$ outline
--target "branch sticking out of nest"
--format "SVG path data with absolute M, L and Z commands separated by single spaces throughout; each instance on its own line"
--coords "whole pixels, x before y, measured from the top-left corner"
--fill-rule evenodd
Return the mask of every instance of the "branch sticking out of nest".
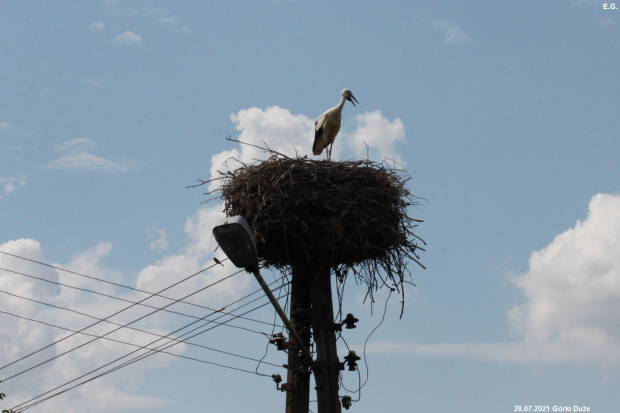
M 336 273 L 346 276 L 351 269 L 357 280 L 366 285 L 371 299 L 374 291 L 383 286 L 396 289 L 402 294 L 406 274 L 410 275 L 406 265 L 410 260 L 425 268 L 420 262 L 419 250 L 425 251 L 418 243 L 426 243 L 413 232 L 421 221 L 408 216 L 408 207 L 420 204 L 405 186 L 411 177 L 401 175 L 403 171 L 367 160 L 338 162 L 312 160 L 305 157 L 291 158 L 269 149 L 261 148 L 271 154 L 269 159 L 251 164 L 239 162 L 241 166 L 233 171 L 220 173 L 222 199 L 226 216 L 242 215 L 248 222 L 255 236 L 259 258 L 265 266 L 287 271 L 296 266 L 307 266 L 310 262 L 334 269 Z

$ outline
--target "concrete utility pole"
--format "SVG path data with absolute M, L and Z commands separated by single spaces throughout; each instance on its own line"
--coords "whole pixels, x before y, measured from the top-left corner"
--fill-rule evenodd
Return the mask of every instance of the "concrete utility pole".
M 321 382 L 317 388 L 318 413 L 341 413 L 341 407 L 338 392 L 338 380 L 340 370 L 344 369 L 344 365 L 340 363 L 337 354 L 335 331 L 339 328 L 334 322 L 330 272 L 330 268 L 321 268 L 315 271 L 310 289 L 312 306 L 312 322 L 317 354 L 315 363 L 320 372 Z
M 303 355 L 298 348 L 289 348 L 288 357 L 288 365 L 287 382 L 284 386 L 286 391 L 286 413 L 306 413 L 309 411 L 310 389 L 310 373 L 308 370 L 308 364 Z M 290 319 L 294 327 L 303 341 L 307 349 L 310 345 L 310 335 L 311 307 L 309 283 L 310 278 L 304 268 L 298 266 L 292 268 L 292 274 L 290 298 Z
M 311 263 L 316 261 L 311 260 L 309 264 L 294 266 L 292 272 L 290 303 L 290 319 L 307 349 L 310 344 L 310 326 L 312 326 L 316 348 L 316 358 L 313 368 L 315 376 L 318 406 L 318 413 L 341 413 L 341 407 L 338 392 L 338 380 L 340 370 L 344 369 L 344 364 L 338 360 L 336 345 L 336 331 L 342 327 L 334 323 L 333 306 L 331 288 L 330 269 L 314 267 Z M 286 392 L 286 413 L 307 413 L 309 409 L 310 385 L 310 375 L 308 371 L 308 362 L 297 346 L 295 341 L 291 339 L 285 345 L 288 349 L 288 366 L 287 382 L 280 387 Z

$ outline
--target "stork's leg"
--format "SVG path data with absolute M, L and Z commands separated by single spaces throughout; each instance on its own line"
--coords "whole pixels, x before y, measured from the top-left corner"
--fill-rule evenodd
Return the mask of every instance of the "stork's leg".
M 332 152 L 333 142 L 332 142 L 327 149 L 328 149 L 327 152 L 328 156 L 328 160 L 331 160 L 331 156 Z

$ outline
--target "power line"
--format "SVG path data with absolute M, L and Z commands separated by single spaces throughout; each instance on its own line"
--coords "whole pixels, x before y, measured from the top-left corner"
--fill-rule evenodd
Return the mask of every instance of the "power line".
M 84 384 L 141 360 L 154 354 L 162 347 L 168 345 L 164 349 L 168 348 L 185 341 L 219 326 L 219 325 L 210 328 L 197 333 L 183 340 L 178 340 L 171 344 L 165 343 L 154 349 L 149 350 L 146 354 L 139 355 L 128 361 L 118 366 L 112 368 L 98 375 L 45 398 L 27 405 L 28 403 L 65 386 L 116 362 L 160 340 L 159 339 L 144 346 L 93 370 L 42 394 L 31 399 L 13 408 L 16 409 L 25 410 L 66 392 L 83 384 Z M 242 369 L 234 368 L 229 366 L 229 368 L 266 377 L 272 377 L 269 375 Z M 240 316 L 244 315 L 257 309 L 265 306 L 270 303 L 268 302 L 239 315 Z M 259 297 L 235 309 L 238 310 L 263 297 Z M 191 325 L 197 323 L 195 321 L 171 333 L 172 334 L 186 328 Z M 230 304 L 234 304 L 254 294 L 252 293 Z M 204 327 L 204 325 L 191 330 L 183 335 L 185 335 Z M 237 316 L 227 321 L 228 322 L 239 316 Z M 218 318 L 224 317 L 224 314 Z M 207 324 L 211 323 L 210 320 Z
M 138 304 L 145 307 L 154 309 L 159 307 L 157 307 L 142 303 L 137 303 L 134 301 L 99 292 L 88 289 L 50 280 L 40 277 L 9 269 L 0 266 L 0 271 L 4 271 L 27 277 L 60 286 L 90 293 L 103 296 L 117 300 L 127 302 L 127 303 Z M 164 309 L 163 311 L 192 318 L 197 318 L 199 317 L 172 310 Z M 271 326 L 273 323 L 263 322 L 265 321 L 248 318 L 243 318 L 247 320 Z M 191 303 L 180 301 L 185 304 L 195 305 L 210 311 L 216 311 L 216 309 Z M 164 298 L 168 297 L 158 296 Z M 131 288 L 130 286 L 125 288 Z M 235 325 L 230 327 L 236 327 Z
M 189 331 L 177 337 L 174 343 L 172 339 L 167 343 L 162 344 L 156 348 L 158 349 L 162 347 L 168 348 L 181 343 L 227 323 L 248 313 L 252 312 L 269 304 L 269 302 L 266 302 L 243 313 L 238 315 L 235 315 L 224 323 L 218 323 L 214 326 L 201 331 L 179 341 L 179 339 L 200 329 L 212 323 L 221 318 L 225 317 L 227 315 L 223 315 L 214 320 L 204 320 L 208 322 Z M 113 369 L 115 370 L 121 368 L 154 354 L 153 350 L 149 350 L 153 353 L 146 353 L 124 363 L 120 366 Z M 234 309 L 238 310 L 265 297 L 263 296 L 260 296 Z M 256 291 L 235 301 L 229 305 L 235 304 L 247 298 L 256 293 Z M 191 326 L 191 325 L 196 323 L 196 321 L 182 327 L 169 334 L 173 334 Z M 149 345 L 159 341 L 159 339 L 149 344 Z M 276 280 L 269 285 L 271 285 L 279 280 Z M 277 287 L 274 291 L 281 288 L 283 287 Z M 166 339 L 170 337 L 162 337 Z M 260 373 L 255 373 L 260 375 Z
M 38 320 L 1 310 L 0 312 L 18 318 L 30 321 L 35 322 L 67 331 L 93 337 L 103 338 L 103 339 L 134 346 L 138 346 L 138 345 L 120 340 L 93 334 L 83 332 L 79 332 L 75 330 L 39 320 Z M 0 292 L 6 293 L 16 297 L 25 299 L 46 305 L 77 313 L 88 317 L 100 320 L 96 317 L 73 310 L 67 308 L 61 307 L 20 296 L 0 290 Z M 254 361 L 260 362 L 261 360 L 246 357 L 213 348 L 199 344 L 190 342 L 186 342 L 188 345 L 202 348 L 213 351 L 244 358 Z M 129 329 L 163 338 L 168 338 L 165 336 L 149 331 L 131 327 L 126 327 Z M 123 325 L 107 320 L 101 320 L 119 326 Z M 216 321 L 212 321 L 219 325 L 229 326 L 225 323 L 220 323 Z M 258 332 L 261 334 L 269 338 L 271 337 L 266 333 Z M 194 317 L 200 320 L 202 319 L 198 317 Z M 172 353 L 168 354 L 177 355 Z
M 284 367 L 280 365 L 249 357 L 217 349 L 203 345 L 186 341 L 183 341 L 185 344 L 224 354 L 257 362 L 261 362 L 276 367 Z M 35 319 L 0 310 L 0 313 L 15 317 L 21 319 L 45 325 L 51 327 L 71 332 L 76 332 L 76 330 Z M 81 334 L 86 336 L 103 338 L 105 340 L 137 347 L 141 347 L 140 345 L 120 340 L 107 337 L 101 337 L 93 334 L 82 332 Z M 169 352 L 162 350 L 156 350 L 156 351 L 181 358 L 213 364 L 213 363 L 174 353 Z M 137 330 L 139 331 L 155 335 L 164 338 L 165 336 L 143 330 Z M 148 346 L 147 349 L 151 350 Z
M 109 320 L 103 319 L 75 310 L 45 302 L 26 297 L 3 290 L 0 289 L 0 293 L 6 294 L 14 297 L 33 302 L 39 304 L 62 310 L 67 311 L 83 316 L 104 322 L 104 321 L 110 324 L 123 327 L 123 325 Z M 1 370 L 9 366 L 22 360 L 23 359 L 28 357 L 41 351 L 48 347 L 44 347 L 44 348 L 13 362 L 2 367 L 0 369 Z M 126 327 L 129 329 L 140 332 L 154 335 L 158 335 L 158 334 L 132 327 Z M 76 331 L 70 330 L 76 333 L 80 333 L 85 334 L 80 331 Z
M 25 410 L 66 392 L 81 385 L 89 382 L 112 372 L 118 369 L 137 361 L 135 357 L 132 362 L 127 362 L 122 365 L 118 366 L 100 374 L 59 392 L 45 398 L 32 403 L 28 406 L 27 404 L 43 396 L 85 377 L 126 357 L 141 350 L 161 339 L 154 341 L 131 352 L 84 374 L 72 380 L 54 388 L 14 407 L 13 409 Z M 212 363 L 212 364 L 228 368 L 261 376 L 268 376 L 263 374 L 241 369 L 235 367 L 227 366 L 216 363 Z M 159 348 L 151 350 L 152 351 L 148 355 L 156 354 L 159 350 Z M 177 344 L 184 341 L 180 340 L 173 344 Z M 266 303 L 256 308 L 259 308 L 269 303 Z M 177 331 L 187 328 L 183 327 Z
M 82 384 L 84 384 L 97 378 L 110 373 L 156 353 L 162 347 L 167 345 L 166 349 L 182 342 L 185 342 L 190 339 L 247 314 L 269 304 L 268 302 L 231 318 L 224 323 L 220 323 L 214 326 L 199 332 L 180 341 L 179 338 L 191 333 L 228 315 L 223 314 L 215 320 L 210 320 L 206 323 L 176 338 L 176 342 L 169 344 L 172 339 L 167 343 L 162 344 L 153 351 L 138 356 L 97 376 L 84 381 L 78 384 L 32 404 L 27 407 L 28 408 L 65 392 Z M 23 406 L 28 403 L 78 380 L 116 362 L 160 340 L 158 339 L 144 346 L 95 369 L 57 387 L 35 397 L 13 408 L 25 410 L 19 406 Z M 261 376 L 271 377 L 271 376 L 256 372 L 227 366 L 233 369 Z M 260 290 L 257 290 L 227 305 L 233 305 L 253 295 Z M 232 310 L 236 311 L 262 298 L 261 296 Z M 196 323 L 197 321 L 191 323 L 180 328 L 169 334 L 170 335 L 182 330 Z M 275 280 L 269 285 L 272 285 L 281 280 Z M 204 319 L 213 314 L 209 314 L 202 319 Z
M 120 326 L 124 325 L 110 321 L 98 318 L 91 315 L 67 308 L 25 297 L 2 290 L 0 290 L 0 293 L 8 294 L 15 297 L 51 307 L 60 309 L 98 320 L 107 322 L 113 325 Z M 21 316 L 15 315 L 15 314 L 0 310 L 0 313 L 8 314 L 13 316 L 48 325 L 54 327 L 61 328 L 74 333 L 78 333 L 95 337 L 103 338 L 114 341 L 123 342 L 105 337 L 90 334 L 62 327 Z M 231 325 L 214 321 L 213 322 L 217 324 L 244 330 L 263 335 L 269 338 L 272 337 L 266 333 L 256 331 L 243 327 Z M 0 368 L 0 370 L 5 368 L 41 351 L 49 347 L 49 345 L 19 359 Z M 126 328 L 159 337 L 166 337 L 159 334 L 136 328 L 127 326 Z M 193 343 L 186 343 L 195 346 L 204 347 L 211 350 L 220 351 L 208 347 Z M 202 318 L 195 316 L 190 316 L 198 320 L 202 320 Z M 235 315 L 231 313 L 223 313 L 227 315 Z M 260 289 L 251 294 L 261 291 Z M 246 318 L 244 317 L 235 317 L 238 318 Z M 220 310 L 216 312 L 224 312 Z M 257 362 L 261 360 L 253 360 Z
M 250 312 L 262 307 L 269 303 L 265 303 L 253 309 L 249 310 L 244 313 L 238 315 L 234 315 L 231 313 L 226 313 L 217 318 L 217 320 L 227 316 L 232 317 L 221 324 L 214 320 L 208 322 L 208 323 L 198 327 L 189 332 L 184 334 L 185 335 L 200 329 L 206 325 L 214 322 L 218 325 L 203 330 L 196 333 L 182 340 L 170 336 L 164 337 L 160 336 L 160 338 L 151 343 L 150 343 L 145 346 L 140 346 L 140 348 L 128 354 L 130 355 L 134 353 L 143 349 L 147 349 L 147 353 L 138 356 L 133 359 L 126 362 L 121 365 L 115 367 L 99 375 L 70 388 L 44 399 L 34 403 L 25 408 L 33 407 L 32 406 L 71 389 L 72 388 L 90 381 L 121 368 L 129 365 L 135 362 L 143 359 L 151 355 L 155 354 L 159 352 L 163 352 L 174 355 L 174 353 L 170 353 L 163 351 L 166 349 L 182 342 L 185 342 L 190 339 L 206 332 L 221 325 L 229 325 L 230 322 L 238 318 L 242 318 L 249 319 L 243 316 Z M 132 302 L 132 305 L 127 307 L 122 310 L 103 319 L 98 319 L 99 321 L 79 331 L 75 331 L 69 336 L 64 338 L 63 340 L 74 335 L 80 333 L 85 334 L 87 333 L 83 333 L 84 330 L 97 324 L 102 321 L 108 321 L 107 319 L 136 305 L 141 305 L 141 303 L 154 296 L 159 296 L 173 301 L 173 302 L 161 308 L 156 308 L 156 310 L 127 324 L 123 325 L 116 329 L 102 336 L 98 336 L 90 335 L 96 337 L 90 341 L 72 349 L 40 364 L 13 376 L 9 377 L 7 380 L 25 372 L 33 369 L 37 367 L 61 356 L 69 352 L 81 347 L 94 341 L 100 338 L 104 338 L 111 333 L 120 329 L 128 326 L 146 317 L 155 313 L 155 312 L 164 310 L 168 307 L 176 303 L 180 302 L 184 302 L 183 300 L 197 293 L 237 274 L 242 271 L 239 271 L 224 278 L 201 289 L 180 299 L 172 299 L 168 297 L 162 296 L 159 294 L 162 292 L 189 279 L 190 278 L 199 274 L 211 268 L 215 265 L 212 265 L 208 267 L 156 293 L 151 293 L 145 292 L 151 295 L 144 299 L 137 302 Z M 220 366 L 230 368 L 241 371 L 262 376 L 268 376 L 255 371 L 253 372 L 248 370 L 240 369 L 233 367 L 218 364 L 218 363 L 207 362 L 203 360 L 195 359 L 198 361 Z M 218 312 L 222 312 L 223 309 L 219 310 L 216 310 L 209 314 L 197 320 L 192 323 L 177 330 L 171 334 L 182 330 L 201 320 L 203 320 L 208 317 Z M 25 406 L 27 403 L 66 385 L 85 376 L 84 375 L 70 382 L 64 384 L 22 404 L 20 405 Z M 168 338 L 168 343 L 165 343 L 154 349 L 147 347 L 156 342 Z M 128 356 L 127 354 L 121 358 L 114 361 L 86 374 L 87 375 L 91 374 L 96 371 L 106 366 L 114 363 L 119 360 Z M 60 270 L 65 270 L 58 267 L 53 266 L 33 260 L 26 259 L 30 261 L 36 262 L 42 265 L 46 265 Z M 124 286 L 114 283 L 110 283 L 134 290 L 143 292 L 143 291 L 129 287 Z M 238 307 L 241 308 L 257 300 L 257 298 L 249 303 L 243 304 L 245 305 Z M 236 301 L 235 303 L 240 301 L 250 296 L 255 293 L 253 293 L 241 299 Z M 84 276 L 85 275 L 66 270 L 69 272 Z M 19 258 L 23 258 L 12 254 L 4 253 Z M 128 343 L 124 344 L 129 344 L 137 347 L 139 346 L 134 344 Z M 251 358 L 246 358 L 255 361 L 261 361 Z M 57 343 L 62 340 L 60 340 L 52 344 L 53 345 Z M 194 305 L 193 303 L 185 303 L 187 304 Z M 106 282 L 105 280 L 96 280 Z M 282 287 L 287 286 L 284 283 Z M 165 346 L 164 350 L 160 349 Z M 11 270 L 7 270 L 11 272 L 15 272 Z M 85 276 L 88 278 L 96 278 Z M 46 280 L 40 279 L 43 281 L 50 281 Z M 204 306 L 197 305 L 196 306 L 202 307 Z M 111 296 L 110 296 L 110 298 L 116 298 Z M 273 364 L 271 363 L 264 363 L 267 364 Z M 39 279 L 39 277 L 33 277 Z M 148 306 L 154 308 L 156 307 Z M 23 275 L 23 273 L 19 273 Z M 277 280 L 273 282 L 277 282 Z
M 87 289 L 49 280 L 39 277 L 1 267 L 0 270 L 20 275 L 53 284 L 59 285 L 68 288 L 84 291 L 133 304 L 137 304 L 148 308 L 157 309 L 158 307 L 142 303 L 137 303 L 134 301 Z M 106 321 L 115 325 L 120 325 L 113 322 L 88 315 L 74 310 L 25 297 L 2 290 L 0 292 L 40 304 L 57 308 L 72 312 L 102 321 Z M 226 327 L 245 330 L 257 334 L 266 335 L 266 333 L 248 328 L 230 324 Z M 173 314 L 181 315 L 190 318 L 199 319 L 200 317 L 180 312 L 167 309 L 161 310 Z M 267 325 L 271 327 L 272 323 L 247 317 L 242 317 L 242 319 Z M 209 308 L 210 311 L 218 311 L 226 313 L 221 309 L 218 310 Z M 128 328 L 143 332 L 145 331 L 129 327 Z M 6 366 L 0 367 L 1 371 Z
M 167 343 L 162 344 L 154 349 L 148 349 L 149 352 L 137 356 L 132 359 L 125 362 L 109 370 L 104 374 L 108 374 L 119 369 L 151 356 L 158 352 L 162 347 L 166 349 L 186 341 L 213 329 L 218 327 L 218 325 L 214 326 L 194 334 L 182 340 L 171 340 Z M 246 312 L 247 313 L 251 312 L 270 304 L 268 301 Z M 205 325 L 196 328 L 178 337 L 179 338 L 191 333 L 205 326 Z M 262 376 L 271 377 L 267 375 L 253 371 L 252 373 Z M 264 297 L 260 297 L 244 305 L 244 306 L 258 300 Z M 254 359 L 252 361 L 260 361 Z M 184 327 L 179 330 L 185 329 Z
M 142 293 L 147 294 L 150 296 L 155 296 L 177 302 L 181 302 L 188 305 L 202 308 L 211 311 L 215 311 L 215 309 L 198 304 L 182 301 L 178 301 L 173 298 L 159 294 L 165 290 L 154 293 L 144 290 L 118 283 L 84 274 L 77 272 L 58 266 L 47 263 L 30 258 L 25 257 L 3 251 L 0 250 L 0 254 L 2 254 L 48 267 L 60 271 L 76 275 L 123 288 Z M 223 259 L 216 261 L 216 263 L 226 262 L 229 258 L 223 258 Z M 207 268 L 208 269 L 212 268 L 215 264 Z
M 123 325 L 107 320 L 98 318 L 75 310 L 29 298 L 2 290 L 0 292 L 19 298 L 40 304 L 68 311 L 101 321 L 105 321 L 111 324 L 123 327 Z M 252 330 L 243 327 L 227 324 L 232 320 L 237 318 L 244 319 L 251 319 L 242 315 L 237 315 L 223 311 L 225 307 L 215 311 L 226 315 L 235 317 L 224 323 L 213 320 L 211 322 L 216 324 L 245 330 L 263 335 L 269 338 L 272 337 L 265 333 Z M 41 351 L 49 347 L 48 345 L 32 353 L 2 367 L 0 369 L 3 369 Z M 165 338 L 167 337 L 152 332 L 127 326 L 127 328 L 140 332 Z M 34 321 L 60 328 L 64 327 L 55 326 L 51 324 L 20 316 L 0 310 L 1 312 Z M 64 328 L 64 329 L 75 333 L 79 333 L 92 336 L 92 337 L 107 338 L 104 337 Z M 188 345 L 203 347 L 210 350 L 226 353 L 226 352 L 189 342 Z M 231 305 L 256 293 L 262 290 L 258 289 L 239 300 L 228 305 Z M 205 317 L 190 316 L 200 321 L 204 319 Z M 286 284 L 284 284 L 276 289 L 280 289 L 286 286 Z M 272 284 L 281 280 L 281 278 L 271 283 Z M 254 361 L 260 362 L 261 360 L 251 359 Z M 119 341 L 117 340 L 109 339 L 113 341 Z M 222 315 L 218 319 L 223 317 Z
M 35 401 L 28 405 L 27 403 L 37 399 L 46 394 L 65 386 L 109 365 L 114 363 L 142 349 L 147 349 L 146 345 L 126 355 L 116 359 L 100 367 L 61 385 L 14 407 L 13 410 L 18 409 L 21 411 L 26 410 L 71 390 L 75 388 L 113 372 L 143 359 L 152 355 L 164 351 L 159 349 L 151 349 L 146 353 L 115 367 L 68 388 L 40 400 Z M 255 375 L 266 377 L 272 376 L 265 374 L 230 366 L 223 365 L 218 363 L 202 361 L 209 364 Z M 250 312 L 269 304 L 268 302 L 248 311 Z M 165 348 L 166 349 L 184 341 L 178 341 Z M 194 337 L 195 335 L 188 338 Z M 197 335 L 203 332 L 196 334 Z
M 36 368 L 51 361 L 82 347 L 110 334 L 160 311 L 161 309 L 156 310 L 151 312 L 117 328 L 105 334 L 55 356 L 12 376 L 5 379 L 2 381 L 7 381 L 13 378 Z M 217 284 L 239 273 L 244 270 L 240 270 L 236 272 L 204 287 L 180 299 L 166 305 L 162 309 L 170 306 L 181 300 L 185 299 Z M 37 351 L 37 352 L 56 344 L 86 330 L 87 329 L 98 324 L 103 321 L 98 321 L 90 325 L 55 342 Z M 211 266 L 197 272 L 183 279 L 160 291 L 161 292 L 169 289 L 205 271 L 217 264 L 212 264 Z M 152 297 L 152 295 L 115 313 L 103 319 L 106 320 L 114 316 L 135 306 L 139 303 Z M 35 353 L 31 353 L 28 357 Z M 9 365 L 2 367 L 4 368 Z
M 0 293 L 3 293 L 18 298 L 54 308 L 75 313 L 76 314 L 97 320 L 106 322 L 110 324 L 123 327 L 123 325 L 106 319 L 102 319 L 79 311 L 64 307 L 23 296 L 0 289 Z M 271 338 L 269 334 L 244 327 L 223 323 L 218 323 L 230 328 L 234 328 L 243 330 L 262 335 Z M 42 348 L 7 365 L 0 367 L 1 370 L 43 350 L 49 347 Z M 136 331 L 161 337 L 159 334 L 133 327 L 126 326 L 126 328 Z M 225 307 L 218 310 L 212 310 L 215 312 L 233 316 L 234 314 L 223 311 Z M 190 315 L 185 316 L 199 320 L 203 319 L 201 317 Z M 237 317 L 246 320 L 253 320 L 253 319 L 246 317 Z M 253 294 L 261 291 L 260 289 L 253 291 Z M 156 309 L 159 307 L 150 306 L 146 306 L 152 308 Z M 273 325 L 270 323 L 262 322 L 271 326 Z M 80 331 L 69 330 L 78 333 Z M 281 289 L 283 286 L 277 288 Z

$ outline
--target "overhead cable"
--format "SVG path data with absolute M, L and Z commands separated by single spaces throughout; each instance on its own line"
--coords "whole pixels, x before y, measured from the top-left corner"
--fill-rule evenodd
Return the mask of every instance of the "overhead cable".
M 114 332 L 119 330 L 145 318 L 158 312 L 162 309 L 172 305 L 181 300 L 185 299 L 198 293 L 238 274 L 244 270 L 240 270 L 232 274 L 210 284 L 178 300 L 176 300 L 159 309 L 155 310 L 132 321 L 114 329 L 103 335 L 93 339 L 64 352 L 57 355 L 38 364 L 11 376 L 2 381 L 7 381 L 13 378 L 36 368 L 75 350 L 91 343 Z M 57 340 L 53 343 L 43 348 L 47 348 L 86 330 L 87 329 L 103 322 L 100 320 L 84 328 L 61 339 Z M 182 280 L 175 283 L 170 286 L 163 289 L 160 292 L 167 290 L 203 272 L 213 267 L 215 264 L 212 265 L 189 276 Z M 136 303 L 122 309 L 101 320 L 106 320 L 127 310 L 154 296 L 152 295 Z

